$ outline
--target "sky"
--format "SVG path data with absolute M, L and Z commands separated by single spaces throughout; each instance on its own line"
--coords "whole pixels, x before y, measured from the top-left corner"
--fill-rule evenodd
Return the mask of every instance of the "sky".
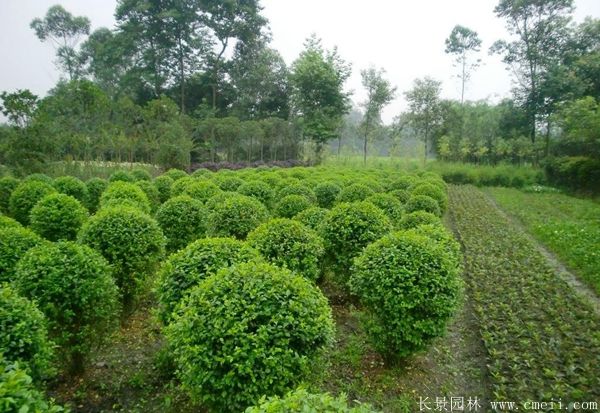
M 482 65 L 474 72 L 465 92 L 465 98 L 471 100 L 488 99 L 493 103 L 510 95 L 511 83 L 510 74 L 498 56 L 489 56 L 487 50 L 495 40 L 509 38 L 503 22 L 494 15 L 493 10 L 499 0 L 372 0 L 368 1 L 346 0 L 262 0 L 263 13 L 269 20 L 273 38 L 272 46 L 280 52 L 287 63 L 291 64 L 302 50 L 304 40 L 314 32 L 321 38 L 326 49 L 337 46 L 341 57 L 352 64 L 352 75 L 347 83 L 347 89 L 353 91 L 352 101 L 359 103 L 366 99 L 361 84 L 360 70 L 371 66 L 386 69 L 386 76 L 398 90 L 396 98 L 383 112 L 383 121 L 388 122 L 407 108 L 403 93 L 412 87 L 414 79 L 429 76 L 442 82 L 442 98 L 460 99 L 460 80 L 456 76 L 458 68 L 453 67 L 453 58 L 444 53 L 444 41 L 457 23 L 477 31 L 482 41 L 482 49 L 478 57 L 482 59 Z M 50 44 L 40 42 L 28 25 L 35 17 L 43 17 L 50 6 L 58 3 L 75 15 L 86 15 L 91 21 L 93 30 L 99 27 L 113 27 L 116 0 L 0 0 L 0 91 L 12 91 L 26 88 L 43 97 L 58 81 L 59 75 L 54 65 L 54 50 Z M 586 15 L 600 18 L 600 0 L 575 0 L 574 21 L 581 22 Z

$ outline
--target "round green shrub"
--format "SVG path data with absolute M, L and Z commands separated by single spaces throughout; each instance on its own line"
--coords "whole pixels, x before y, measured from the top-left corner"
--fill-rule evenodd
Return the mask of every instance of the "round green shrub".
M 250 181 L 243 184 L 238 187 L 237 192 L 243 195 L 248 196 L 255 198 L 268 207 L 271 206 L 274 200 L 274 192 L 269 185 L 261 181 Z
M 104 179 L 98 178 L 91 178 L 86 182 L 87 192 L 87 196 L 85 204 L 88 209 L 91 213 L 95 213 L 99 207 L 100 202 L 100 198 L 102 194 L 108 186 L 108 181 Z
M 170 189 L 171 198 L 172 197 L 182 195 L 188 186 L 200 180 L 193 178 L 189 176 L 185 176 L 175 181 L 174 182 Z
M 36 302 L 39 308 L 46 316 L 50 333 L 71 372 L 76 373 L 83 371 L 85 361 L 94 347 L 102 342 L 103 338 L 117 326 L 119 310 L 118 291 L 111 274 L 110 266 L 102 256 L 87 246 L 69 242 L 59 242 L 40 245 L 29 250 L 19 262 L 16 271 L 15 287 L 20 294 Z
M 174 181 L 170 176 L 162 175 L 155 178 L 153 182 L 159 193 L 159 197 L 160 203 L 166 202 L 171 196 L 171 188 L 174 182 Z
M 131 183 L 135 182 L 135 179 L 131 173 L 127 171 L 121 170 L 119 170 L 112 173 L 109 178 L 109 182 L 126 182 Z
M 122 201 L 129 201 L 139 209 L 143 212 L 150 213 L 151 207 L 148 198 L 142 189 L 133 183 L 118 181 L 109 184 L 105 191 L 102 194 L 100 198 L 100 208 L 105 208 L 109 206 L 108 204 L 113 207 L 117 205 Z
M 316 394 L 310 393 L 302 387 L 287 394 L 283 398 L 276 396 L 268 398 L 264 396 L 260 399 L 257 406 L 251 407 L 245 410 L 245 413 L 293 413 L 312 412 L 316 413 L 320 412 L 335 413 L 378 413 L 371 406 L 364 404 L 360 404 L 354 407 L 350 406 L 345 395 L 343 394 L 336 398 L 327 393 L 322 393 Z
M 403 216 L 398 226 L 401 229 L 407 230 L 410 229 L 415 228 L 421 225 L 435 225 L 440 226 L 442 225 L 441 221 L 439 217 L 431 213 L 424 211 L 417 211 L 408 213 Z
M 416 186 L 415 186 L 411 193 L 412 196 L 419 195 L 423 195 L 428 196 L 436 200 L 442 213 L 446 210 L 447 204 L 447 196 L 444 190 L 441 189 L 437 186 L 431 183 L 422 183 Z
M 288 269 L 299 274 L 312 281 L 316 281 L 320 274 L 321 262 L 324 252 L 323 241 L 316 233 L 299 222 L 289 219 L 273 219 L 260 226 L 248 234 L 248 243 L 270 262 L 280 267 Z
M 340 276 L 344 279 L 345 273 L 349 270 L 353 258 L 359 254 L 366 245 L 380 238 L 391 230 L 391 224 L 385 213 L 371 203 L 364 202 L 346 203 L 338 204 L 331 210 L 323 226 L 322 231 L 327 254 L 335 270 L 341 272 Z
M 224 269 L 206 279 L 193 289 L 181 313 L 166 330 L 166 335 L 178 366 L 179 378 L 194 400 L 200 402 L 212 411 L 225 412 L 239 412 L 256 402 L 263 395 L 281 395 L 305 379 L 310 370 L 310 362 L 323 348 L 331 343 L 334 335 L 334 326 L 331 309 L 320 289 L 304 278 L 268 264 L 251 262 Z
M 340 203 L 345 202 L 352 202 L 363 201 L 376 192 L 368 186 L 364 184 L 357 183 L 345 187 L 341 190 L 336 199 L 336 202 Z
M 28 250 L 44 242 L 39 236 L 29 229 L 21 227 L 7 227 L 5 228 L 0 228 L 0 282 L 9 282 L 13 280 L 15 268 L 17 263 Z
M 389 190 L 412 190 L 410 189 L 421 181 L 418 177 L 411 175 L 404 175 L 395 179 L 390 183 Z
M 51 185 L 53 181 L 53 179 L 49 176 L 45 174 L 39 173 L 35 173 L 29 175 L 23 179 L 23 182 L 31 182 L 33 181 L 46 183 Z
M 185 171 L 178 169 L 173 169 L 170 169 L 162 175 L 167 176 L 176 181 L 183 178 L 188 177 L 188 175 Z
M 329 210 L 325 208 L 315 207 L 311 207 L 302 211 L 294 216 L 293 219 L 298 221 L 307 227 L 319 233 L 323 224 L 326 220 Z
M 203 203 L 209 200 L 209 199 L 222 191 L 217 185 L 212 182 L 203 180 L 201 181 L 196 181 L 192 182 L 187 185 L 182 193 L 191 197 Z
M 88 217 L 88 211 L 78 200 L 71 196 L 60 193 L 54 193 L 42 198 L 32 209 L 30 215 L 30 225 L 31 229 L 41 236 L 51 241 L 68 240 L 74 240 L 78 232 Z
M 213 174 L 212 173 L 209 169 L 203 168 L 199 168 L 192 173 L 191 176 L 195 178 L 201 178 L 208 177 Z
M 404 233 L 428 237 L 437 243 L 447 254 L 448 259 L 452 264 L 454 268 L 462 268 L 462 255 L 460 245 L 446 228 L 441 225 L 430 225 L 421 225 L 406 231 Z
M 11 227 L 23 228 L 22 227 L 22 225 L 14 219 L 4 215 L 0 215 L 0 229 Z
M 59 193 L 69 195 L 73 197 L 83 204 L 86 201 L 87 195 L 87 187 L 85 183 L 79 179 L 75 177 L 69 176 L 62 176 L 57 178 L 53 181 L 53 185 Z
M 317 199 L 317 203 L 319 207 L 330 209 L 334 204 L 338 196 L 341 191 L 341 187 L 333 182 L 324 182 L 317 185 L 314 190 L 315 195 Z
M 392 195 L 384 193 L 377 193 L 367 198 L 366 201 L 370 202 L 380 209 L 386 214 L 390 221 L 395 227 L 399 222 L 402 217 L 403 211 L 404 209 L 402 204 L 397 198 Z
M 407 190 L 398 189 L 388 192 L 392 195 L 397 199 L 403 204 L 407 202 L 411 195 L 409 191 Z
M 171 252 L 179 250 L 198 238 L 205 236 L 206 232 L 208 212 L 201 202 L 186 195 L 170 199 L 160 206 L 155 217 L 163 232 L 167 240 L 166 246 L 167 250 Z
M 225 199 L 222 204 L 216 206 L 209 216 L 208 233 L 212 236 L 232 236 L 239 239 L 245 239 L 249 232 L 268 219 L 268 213 L 266 207 L 256 199 L 242 195 L 236 194 Z
M 134 168 L 131 172 L 132 177 L 137 181 L 152 181 L 152 177 L 150 173 L 146 170 L 141 168 Z
M 101 210 L 87 221 L 80 232 L 79 237 L 80 242 L 89 246 L 101 253 L 114 268 L 114 276 L 121 295 L 125 308 L 128 309 L 147 275 L 152 274 L 164 253 L 165 238 L 157 222 L 153 219 L 136 208 L 126 207 L 115 207 Z
M 209 212 L 210 213 L 214 212 L 219 206 L 223 204 L 226 200 L 239 195 L 237 192 L 226 192 L 222 191 L 208 199 L 205 205 Z
M 285 218 L 291 218 L 314 205 L 307 197 L 300 195 L 287 195 L 279 201 L 275 209 L 275 214 L 280 217 Z
M 366 329 L 375 348 L 381 353 L 389 358 L 404 357 L 424 349 L 433 339 L 442 335 L 448 322 L 457 308 L 460 298 L 462 284 L 456 267 L 447 258 L 446 252 L 433 240 L 427 237 L 399 232 L 388 235 L 366 247 L 362 254 L 355 259 L 349 285 L 352 292 L 358 296 L 368 312 L 369 317 L 366 323 Z
M 431 197 L 424 195 L 412 195 L 407 202 L 405 206 L 405 212 L 409 213 L 417 211 L 423 211 L 428 212 L 435 215 L 439 217 L 442 215 L 437 201 Z
M 314 192 L 310 188 L 305 185 L 301 183 L 292 183 L 283 187 L 278 191 L 277 195 L 277 199 L 281 200 L 286 197 L 292 195 L 297 195 L 305 197 L 311 204 L 315 205 L 317 202 L 317 198 Z
M 48 339 L 47 324 L 44 314 L 29 300 L 19 295 L 8 284 L 0 285 L 0 347 L 5 358 L 12 362 L 18 362 L 35 380 L 42 380 L 51 376 L 54 372 L 52 365 L 54 354 L 53 348 L 54 344 Z
M 160 317 L 167 324 L 171 321 L 173 312 L 184 297 L 188 296 L 191 289 L 210 276 L 214 274 L 219 270 L 233 265 L 261 259 L 258 252 L 242 241 L 231 238 L 206 238 L 195 241 L 182 250 L 170 256 L 159 272 L 159 280 L 158 293 L 160 305 Z
M 234 192 L 245 182 L 236 176 L 225 176 L 218 174 L 213 178 L 213 182 L 217 184 L 221 190 Z
M 160 204 L 160 195 L 158 190 L 151 181 L 145 180 L 139 180 L 134 184 L 137 186 L 143 191 L 147 198 L 150 204 L 151 211 L 153 212 L 157 209 Z
M 50 184 L 34 180 L 33 181 L 23 182 L 17 186 L 11 195 L 9 202 L 10 215 L 25 226 L 29 225 L 29 215 L 31 210 L 39 200 L 52 193 L 56 193 L 56 189 Z
M 11 195 L 15 188 L 19 185 L 20 181 L 18 179 L 11 177 L 2 177 L 0 180 L 0 212 L 7 213 L 9 212 L 9 200 Z

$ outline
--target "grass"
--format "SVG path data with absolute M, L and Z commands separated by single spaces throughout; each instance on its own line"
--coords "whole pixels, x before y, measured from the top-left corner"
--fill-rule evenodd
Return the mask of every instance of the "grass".
M 529 238 L 518 228 L 479 190 L 471 186 L 452 186 L 450 190 L 450 209 L 455 229 L 464 247 L 466 275 L 476 314 L 479 320 L 481 333 L 489 358 L 488 368 L 493 386 L 493 395 L 496 400 L 548 400 L 561 398 L 566 402 L 592 400 L 600 396 L 600 340 L 600 319 L 587 302 L 582 300 L 557 274 Z
M 555 254 L 600 296 L 600 205 L 596 202 L 589 200 L 576 198 L 558 193 L 537 193 L 523 192 L 514 189 L 498 188 L 490 188 L 486 191 L 492 195 L 499 205 L 512 215 L 518 218 L 529 231 Z

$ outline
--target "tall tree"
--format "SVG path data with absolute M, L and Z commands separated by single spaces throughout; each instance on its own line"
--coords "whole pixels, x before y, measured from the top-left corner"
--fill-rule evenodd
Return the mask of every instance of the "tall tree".
M 323 146 L 327 141 L 335 138 L 338 134 L 343 121 L 343 117 L 350 109 L 349 93 L 343 90 L 346 81 L 350 75 L 351 71 L 350 65 L 341 59 L 336 50 L 326 52 L 321 45 L 321 40 L 312 35 L 305 43 L 305 49 L 293 64 L 290 79 L 292 87 L 292 99 L 295 115 L 302 119 L 304 134 L 310 138 L 316 145 L 316 161 L 321 162 Z
M 413 89 L 404 93 L 409 106 L 409 115 L 410 123 L 415 130 L 419 133 L 424 142 L 424 161 L 427 161 L 429 149 L 429 143 L 435 129 L 439 124 L 441 120 L 441 110 L 440 100 L 441 82 L 428 77 L 414 80 Z
M 461 104 L 464 103 L 465 86 L 471 76 L 473 70 L 479 67 L 480 59 L 470 61 L 469 56 L 472 53 L 479 52 L 481 45 L 481 40 L 476 32 L 464 26 L 456 25 L 452 30 L 449 36 L 445 41 L 446 46 L 445 53 L 455 56 L 455 64 L 459 65 L 461 73 L 457 76 L 461 79 Z
M 489 52 L 503 55 L 504 62 L 511 66 L 515 75 L 519 87 L 518 94 L 527 110 L 529 120 L 530 138 L 533 144 L 536 140 L 536 130 L 538 117 L 544 98 L 539 87 L 541 77 L 547 69 L 560 55 L 560 50 L 568 37 L 568 25 L 573 7 L 573 0 L 500 0 L 494 11 L 497 16 L 506 20 L 507 29 L 516 38 L 509 42 L 502 40 L 496 41 L 492 46 Z
M 58 61 L 58 65 L 60 69 L 67 72 L 70 81 L 74 79 L 79 75 L 80 64 L 76 48 L 83 35 L 89 34 L 90 22 L 87 17 L 79 16 L 74 16 L 59 5 L 51 6 L 43 19 L 37 18 L 32 21 L 30 26 L 35 32 L 38 38 L 42 41 L 50 40 L 53 44 L 56 50 Z
M 365 113 L 361 127 L 364 133 L 363 152 L 364 163 L 366 164 L 367 158 L 367 147 L 369 136 L 373 129 L 381 123 L 381 110 L 392 101 L 395 96 L 396 88 L 392 86 L 390 82 L 383 77 L 386 72 L 382 69 L 376 69 L 372 67 L 361 71 L 362 83 L 367 92 L 367 98 L 361 105 L 364 109 Z
M 18 90 L 12 93 L 4 92 L 0 93 L 0 100 L 3 102 L 0 105 L 0 112 L 9 119 L 9 121 L 19 128 L 24 128 L 29 125 L 31 119 L 37 108 L 39 101 L 37 96 L 27 89 L 23 90 Z

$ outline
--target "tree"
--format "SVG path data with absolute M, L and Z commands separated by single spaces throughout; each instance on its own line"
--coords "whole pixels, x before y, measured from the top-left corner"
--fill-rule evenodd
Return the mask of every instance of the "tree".
M 470 78 L 473 70 L 479 66 L 480 58 L 473 62 L 469 62 L 469 54 L 475 52 L 479 52 L 481 44 L 481 40 L 476 32 L 464 26 L 456 25 L 451 32 L 450 36 L 445 40 L 446 48 L 444 53 L 454 55 L 456 64 L 460 66 L 461 71 L 458 76 L 461 80 L 462 85 L 461 90 L 461 104 L 465 103 L 464 102 L 465 85 Z
M 573 0 L 500 0 L 494 11 L 498 17 L 506 19 L 507 30 L 517 38 L 509 42 L 501 40 L 494 43 L 489 52 L 502 54 L 504 62 L 511 66 L 516 77 L 520 94 L 520 99 L 527 110 L 530 129 L 529 133 L 531 141 L 535 144 L 536 138 L 536 124 L 544 98 L 539 87 L 542 75 L 558 56 L 568 37 L 568 25 L 573 7 Z
M 364 162 L 366 165 L 367 155 L 367 146 L 369 135 L 374 126 L 381 124 L 381 110 L 394 99 L 396 88 L 391 86 L 390 82 L 382 77 L 385 72 L 383 69 L 377 70 L 373 67 L 361 71 L 362 83 L 363 87 L 367 90 L 367 100 L 362 105 L 365 111 L 362 126 L 364 133 Z
M 0 98 L 2 101 L 2 105 L 0 105 L 0 110 L 17 128 L 23 128 L 29 125 L 31 119 L 37 108 L 39 101 L 38 97 L 28 90 L 18 90 L 12 94 L 5 91 L 0 94 Z
M 312 35 L 305 43 L 305 49 L 293 64 L 290 79 L 292 87 L 292 103 L 296 116 L 302 119 L 304 134 L 310 138 L 316 145 L 316 162 L 320 162 L 324 143 L 336 137 L 342 124 L 344 114 L 348 113 L 350 108 L 349 99 L 349 93 L 343 91 L 343 87 L 351 72 L 350 66 L 340 58 L 335 48 L 331 51 L 325 51 L 321 44 L 321 40 Z
M 69 80 L 73 80 L 79 76 L 80 67 L 80 63 L 76 48 L 82 36 L 89 34 L 90 22 L 87 17 L 79 16 L 74 16 L 59 5 L 51 6 L 43 19 L 37 18 L 32 21 L 30 26 L 35 32 L 38 38 L 42 41 L 50 40 L 54 45 L 57 51 L 58 65 L 61 70 L 66 71 L 69 76 Z
M 426 163 L 429 149 L 428 145 L 434 129 L 441 121 L 440 110 L 440 98 L 441 82 L 428 77 L 421 79 L 416 79 L 412 89 L 404 94 L 409 105 L 410 121 L 411 125 L 419 132 L 424 142 L 424 160 Z

